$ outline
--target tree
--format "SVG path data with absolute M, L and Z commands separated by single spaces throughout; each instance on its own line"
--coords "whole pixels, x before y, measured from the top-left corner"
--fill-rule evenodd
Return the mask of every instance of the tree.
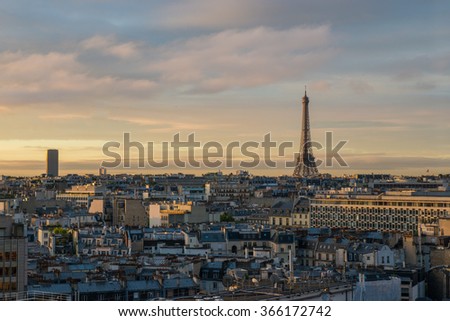
M 68 233 L 67 229 L 64 228 L 59 226 L 60 227 L 55 227 L 53 230 L 53 234 L 58 234 L 63 236 L 67 234 Z
M 228 213 L 223 213 L 222 215 L 221 213 L 220 220 L 222 222 L 234 222 L 235 220 L 232 215 L 231 215 Z

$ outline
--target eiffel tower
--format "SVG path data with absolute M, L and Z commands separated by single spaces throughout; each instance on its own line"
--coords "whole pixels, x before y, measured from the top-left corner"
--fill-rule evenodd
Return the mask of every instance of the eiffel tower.
M 313 157 L 311 142 L 310 124 L 309 111 L 309 99 L 306 92 L 306 85 L 305 87 L 305 94 L 302 100 L 303 109 L 302 110 L 302 129 L 301 134 L 300 149 L 293 175 L 295 177 L 304 177 L 306 178 L 315 177 L 319 175 L 314 156 Z

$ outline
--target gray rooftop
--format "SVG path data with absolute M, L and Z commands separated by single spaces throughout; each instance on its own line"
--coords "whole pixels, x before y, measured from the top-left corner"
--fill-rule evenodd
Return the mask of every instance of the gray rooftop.
M 29 292 L 34 291 L 39 292 L 43 292 L 59 294 L 70 294 L 72 293 L 72 289 L 70 285 L 68 284 L 48 284 L 44 285 L 37 285 L 31 286 L 28 288 Z
M 104 281 L 100 282 L 78 283 L 78 290 L 80 293 L 97 292 L 117 292 L 121 290 L 121 286 L 119 282 L 115 281 L 111 281 L 107 282 Z
M 225 240 L 224 235 L 222 231 L 207 231 L 201 233 L 201 242 L 225 242 Z
M 166 289 L 186 288 L 189 288 L 196 287 L 196 285 L 194 281 L 192 279 L 188 278 L 176 278 L 172 279 L 164 279 L 163 283 L 163 287 Z
M 283 209 L 292 210 L 293 204 L 291 201 L 279 201 L 274 204 L 273 203 L 272 209 Z
M 131 291 L 158 291 L 160 290 L 160 286 L 157 280 L 141 280 L 139 281 L 128 281 L 127 286 L 128 290 Z

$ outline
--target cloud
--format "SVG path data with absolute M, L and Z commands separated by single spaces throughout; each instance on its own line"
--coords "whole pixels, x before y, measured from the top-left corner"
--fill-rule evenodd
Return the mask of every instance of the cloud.
M 124 59 L 136 57 L 139 53 L 138 44 L 134 43 L 135 42 L 118 43 L 116 37 L 112 35 L 104 36 L 96 35 L 81 42 L 81 47 L 86 50 L 92 50 L 97 51 L 105 55 L 109 55 Z
M 195 0 L 177 1 L 167 6 L 161 8 L 160 13 L 165 19 L 158 21 L 161 26 L 169 28 L 181 28 L 186 26 L 199 28 L 224 27 L 232 25 L 244 25 L 245 21 L 254 20 L 254 17 L 257 16 L 257 12 L 264 12 L 259 8 L 255 7 L 252 0 L 244 2 L 235 0 L 222 1 L 218 2 L 209 1 L 207 2 Z M 253 8 L 253 15 L 251 12 Z
M 288 27 L 299 23 L 306 24 L 317 24 L 330 23 L 341 26 L 352 26 L 357 24 L 361 29 L 379 20 L 384 21 L 392 19 L 401 20 L 406 16 L 411 17 L 418 15 L 417 5 L 423 6 L 419 12 L 423 14 L 428 14 L 427 7 L 417 0 L 403 0 L 394 2 L 387 0 L 382 0 L 373 2 L 348 0 L 304 0 L 300 1 L 296 0 L 245 0 L 210 1 L 196 0 L 174 0 L 158 8 L 152 18 L 151 23 L 163 28 L 176 29 L 183 29 L 190 28 L 201 29 L 234 28 L 238 27 L 243 28 L 253 27 L 257 25 L 270 25 L 280 27 Z
M 112 75 L 95 75 L 90 72 L 89 67 L 79 62 L 77 53 L 68 53 L 52 52 L 45 54 L 27 54 L 19 51 L 17 52 L 6 52 L 0 53 L 0 68 L 2 72 L 0 76 L 0 93 L 3 99 L 18 103 L 31 103 L 55 101 L 59 103 L 74 100 L 90 100 L 94 98 L 107 97 L 111 98 L 123 95 L 130 97 L 137 95 L 148 95 L 155 90 L 156 85 L 152 80 L 123 78 Z
M 0 160 L 0 168 L 4 171 L 0 174 L 15 175 L 27 175 L 25 176 L 38 175 L 46 171 L 46 165 L 45 160 Z M 64 175 L 82 170 L 84 173 L 89 172 L 96 172 L 100 166 L 102 159 L 96 159 L 90 160 L 82 159 L 77 161 L 66 161 L 60 160 L 60 175 Z
M 436 82 L 434 81 L 419 81 L 412 86 L 410 87 L 415 90 L 420 90 L 424 91 L 436 89 L 438 86 Z
M 327 92 L 331 90 L 332 88 L 332 83 L 328 81 L 324 80 L 321 80 L 313 82 L 312 83 L 308 85 L 308 88 L 318 92 Z
M 327 121 L 321 121 L 316 123 L 315 128 L 320 129 L 324 128 L 327 129 L 343 128 L 348 129 L 352 129 L 370 128 L 375 129 L 379 128 L 385 130 L 388 128 L 398 128 L 401 124 L 391 121 L 387 121 L 365 120 L 331 120 Z
M 367 82 L 366 80 L 360 79 L 352 79 L 354 80 L 350 80 L 348 85 L 354 92 L 360 94 L 364 94 L 369 92 L 373 90 L 373 89 L 372 85 Z
M 396 170 L 400 169 L 404 170 L 411 169 L 422 169 L 425 171 L 429 168 L 449 168 L 450 162 L 450 158 L 440 157 L 403 156 L 364 156 L 366 155 L 358 156 L 341 155 L 347 162 L 350 169 L 379 170 Z
M 39 118 L 45 120 L 65 120 L 82 119 L 86 119 L 91 117 L 89 115 L 81 114 L 47 114 L 45 115 L 40 115 Z
M 24 160 L 0 160 L 0 167 L 4 170 L 11 170 L 26 168 L 30 168 L 28 169 L 42 167 L 42 165 L 45 165 L 45 161 Z
M 185 86 L 186 90 L 195 93 L 211 93 L 238 88 L 248 88 L 267 85 L 282 81 L 300 79 L 332 58 L 337 53 L 331 43 L 331 33 L 328 26 L 321 26 L 312 28 L 300 27 L 284 30 L 276 30 L 271 28 L 261 27 L 243 30 L 228 30 L 204 36 L 200 36 L 182 41 L 176 41 L 156 48 L 152 51 L 154 60 L 148 64 L 147 71 L 158 74 L 164 83 Z
M 292 80 L 305 79 L 336 55 L 337 49 L 333 47 L 331 31 L 328 25 L 312 27 L 298 27 L 280 30 L 266 27 L 260 27 L 242 30 L 234 29 L 153 45 L 140 43 L 139 46 L 134 42 L 119 43 L 114 35 L 103 36 L 99 35 L 88 38 L 80 43 L 81 51 L 65 52 L 30 53 L 23 51 L 0 52 L 0 95 L 4 102 L 18 104 L 30 104 L 56 102 L 72 104 L 96 100 L 109 101 L 119 97 L 135 100 L 148 97 L 159 92 L 215 93 L 235 89 L 253 88 Z M 85 50 L 121 58 L 105 61 L 94 55 L 84 55 Z M 326 83 L 316 85 L 326 89 Z M 49 118 L 65 118 L 65 116 L 54 116 Z M 138 57 L 140 59 L 125 59 Z
M 113 121 L 129 123 L 134 125 L 143 126 L 148 126 L 150 132 L 170 133 L 175 134 L 180 131 L 186 130 L 187 131 L 192 131 L 210 129 L 215 129 L 227 127 L 232 127 L 236 124 L 219 123 L 221 124 L 204 123 L 188 120 L 190 121 L 181 121 L 180 119 L 177 121 L 169 119 L 144 118 L 134 117 L 109 117 L 108 119 Z
M 11 112 L 11 109 L 7 107 L 3 106 L 0 106 L 0 114 L 7 114 Z
M 447 51 L 443 53 L 441 52 L 433 53 L 435 52 L 428 52 L 427 54 L 417 55 L 396 60 L 386 64 L 381 70 L 390 72 L 393 76 L 393 79 L 399 81 L 406 81 L 417 80 L 425 77 L 428 75 L 440 75 L 447 76 L 450 71 L 450 52 Z

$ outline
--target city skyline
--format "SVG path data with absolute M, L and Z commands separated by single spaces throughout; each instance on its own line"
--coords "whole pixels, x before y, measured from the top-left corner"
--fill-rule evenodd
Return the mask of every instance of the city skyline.
M 169 141 L 178 131 L 183 139 L 193 132 L 202 141 L 216 141 L 224 145 L 231 141 L 259 141 L 269 131 L 277 142 L 294 141 L 293 153 L 298 151 L 301 127 L 301 98 L 306 83 L 310 100 L 312 140 L 324 143 L 327 130 L 333 132 L 335 141 L 349 140 L 341 152 L 349 167 L 319 168 L 320 172 L 338 175 L 364 172 L 404 174 L 410 175 L 450 173 L 448 72 L 450 67 L 449 21 L 450 4 L 441 2 L 403 1 L 356 2 L 348 1 L 248 1 L 244 4 L 235 0 L 226 2 L 174 1 L 169 4 L 139 1 L 132 4 L 120 1 L 68 2 L 38 1 L 26 5 L 21 1 L 5 1 L 0 17 L 0 116 L 2 123 L 0 134 L 0 175 L 38 175 L 45 172 L 45 154 L 48 149 L 59 149 L 60 173 L 97 173 L 104 156 L 101 148 L 107 141 L 120 141 L 126 132 L 141 143 Z M 292 174 L 292 168 L 262 169 L 250 171 L 269 175 Z M 151 169 L 119 169 L 115 172 L 134 172 L 153 173 Z M 193 172 L 185 169 L 168 168 L 154 172 Z M 314 150 L 315 157 L 324 157 L 322 152 Z

